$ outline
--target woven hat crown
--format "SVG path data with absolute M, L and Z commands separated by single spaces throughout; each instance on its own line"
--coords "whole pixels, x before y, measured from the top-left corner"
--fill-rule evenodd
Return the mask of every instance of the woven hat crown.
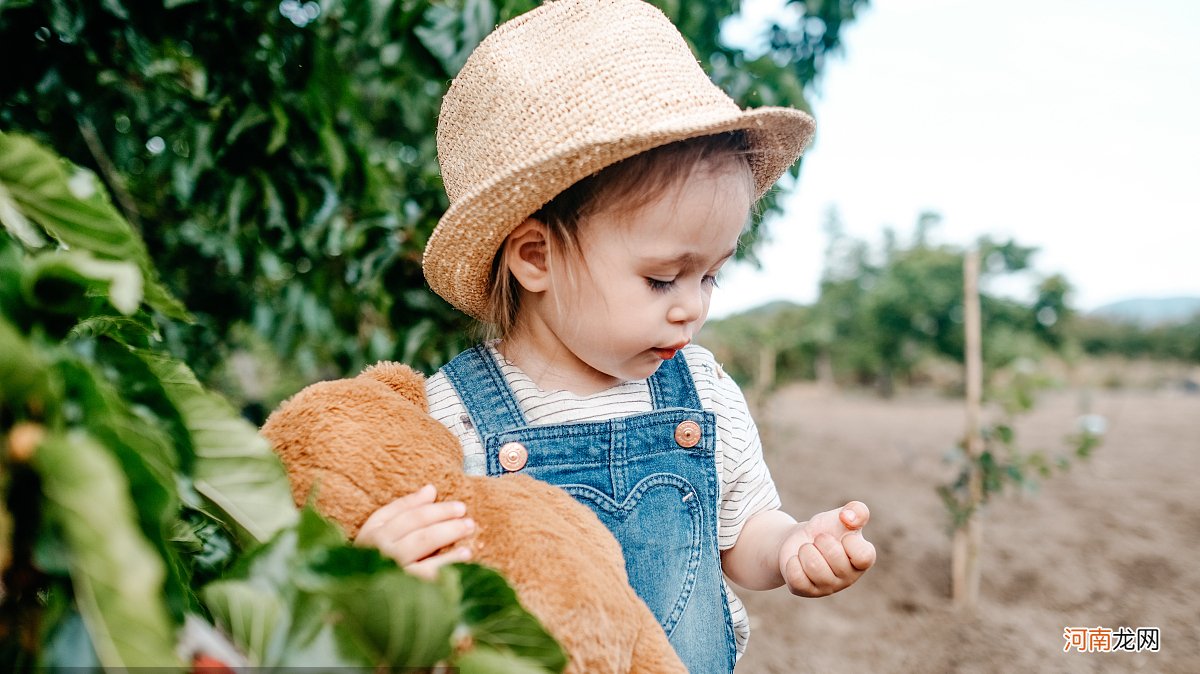
M 445 95 L 438 121 L 437 145 L 439 161 L 450 206 L 428 243 L 423 264 L 431 287 L 455 306 L 478 318 L 484 313 L 492 259 L 506 235 L 532 213 L 579 180 L 617 161 L 668 142 L 735 129 L 747 129 L 751 147 L 750 162 L 760 196 L 800 154 L 812 133 L 812 118 L 796 110 L 769 107 L 745 112 L 708 78 L 680 34 L 660 10 L 639 0 L 560 0 L 550 2 L 499 27 L 475 49 Z

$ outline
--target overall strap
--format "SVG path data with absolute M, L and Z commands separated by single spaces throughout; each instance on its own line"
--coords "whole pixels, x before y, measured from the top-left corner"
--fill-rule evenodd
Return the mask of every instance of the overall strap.
M 498 365 L 485 344 L 479 344 L 471 349 L 464 351 L 444 366 L 442 370 L 462 400 L 481 440 L 487 436 L 527 425 L 525 418 Z
M 653 409 L 682 408 L 701 411 L 702 406 L 688 365 L 682 349 L 671 359 L 664 362 L 648 381 Z

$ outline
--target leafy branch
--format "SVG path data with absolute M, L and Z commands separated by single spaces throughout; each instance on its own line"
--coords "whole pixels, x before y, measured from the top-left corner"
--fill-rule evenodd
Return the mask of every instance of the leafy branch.
M 1088 459 L 1103 440 L 1104 418 L 1094 415 L 1081 417 L 1078 429 L 1065 437 L 1066 451 L 1051 453 L 1044 450 L 1023 451 L 1017 440 L 1015 426 L 1020 417 L 1035 408 L 1037 393 L 1050 385 L 1049 380 L 1036 374 L 1031 363 L 1017 362 L 1012 380 L 992 393 L 1001 406 L 1000 419 L 982 427 L 983 449 L 976 458 L 968 455 L 965 438 L 946 457 L 960 468 L 954 478 L 935 488 L 949 516 L 951 532 L 963 528 L 971 517 L 994 496 L 1003 493 L 1006 488 L 1034 490 L 1041 480 L 1069 469 L 1074 462 Z M 977 475 L 982 486 L 981 498 L 977 501 L 972 498 L 970 487 L 973 475 Z
M 485 568 L 466 564 L 446 571 L 436 584 L 417 580 L 374 551 L 353 547 L 336 527 L 309 510 L 297 514 L 283 466 L 254 426 L 238 416 L 225 400 L 202 387 L 189 367 L 163 351 L 162 328 L 190 315 L 158 281 L 141 239 L 113 207 L 91 172 L 71 166 L 26 137 L 0 134 L 0 367 L 0 670 L 75 667 L 180 671 L 199 663 L 405 668 L 450 663 L 465 672 L 561 672 L 567 657 L 537 621 L 522 609 L 505 581 Z

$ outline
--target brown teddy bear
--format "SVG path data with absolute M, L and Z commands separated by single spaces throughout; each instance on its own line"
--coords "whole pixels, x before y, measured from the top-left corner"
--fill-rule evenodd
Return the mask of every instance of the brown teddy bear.
M 461 446 L 451 432 L 429 415 L 422 375 L 401 364 L 384 362 L 368 368 L 355 378 L 317 383 L 296 394 L 271 415 L 262 430 L 286 466 L 297 506 L 307 501 L 315 488 L 317 510 L 340 524 L 352 538 L 370 514 L 383 505 L 428 483 L 436 485 L 439 499 L 463 501 L 478 526 L 469 541 L 475 562 L 497 569 L 511 583 L 523 605 L 536 616 L 566 650 L 570 658 L 567 671 L 579 673 L 628 672 L 686 672 L 653 614 L 629 586 L 620 545 L 593 513 L 562 490 L 519 473 L 490 478 L 464 475 Z

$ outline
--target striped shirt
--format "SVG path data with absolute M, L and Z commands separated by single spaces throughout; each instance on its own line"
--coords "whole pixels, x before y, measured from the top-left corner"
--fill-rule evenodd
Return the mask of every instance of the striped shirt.
M 718 531 L 718 548 L 725 550 L 733 546 L 747 520 L 757 512 L 780 508 L 780 500 L 763 457 L 759 435 L 739 387 L 721 368 L 709 351 L 697 345 L 688 345 L 683 351 L 704 410 L 715 414 L 717 427 L 716 469 L 721 478 Z M 606 420 L 653 410 L 648 383 L 644 380 L 627 381 L 595 394 L 582 396 L 566 391 L 542 391 L 527 375 L 497 352 L 492 343 L 490 349 L 529 424 L 538 425 Z M 462 442 L 465 472 L 475 475 L 486 475 L 486 455 L 464 405 L 445 375 L 440 371 L 427 380 L 426 389 L 431 415 L 452 431 Z M 747 613 L 741 601 L 726 583 L 726 594 L 734 628 L 738 657 L 743 653 L 750 629 Z

